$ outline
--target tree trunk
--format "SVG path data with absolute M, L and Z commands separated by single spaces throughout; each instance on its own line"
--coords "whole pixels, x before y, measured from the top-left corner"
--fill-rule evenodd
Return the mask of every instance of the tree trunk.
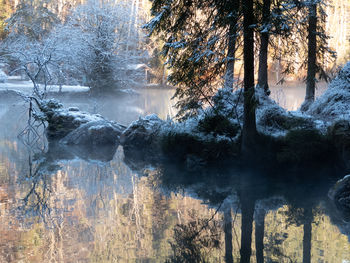
M 255 221 L 255 235 L 256 253 L 256 257 L 257 263 L 264 263 L 264 232 L 265 214 L 265 210 L 263 209 L 259 209 L 254 212 L 256 212 Z
M 313 222 L 312 208 L 306 209 L 308 208 L 304 208 L 304 224 L 303 228 L 304 232 L 303 237 L 303 263 L 309 263 L 311 262 L 311 258 L 312 238 L 312 220 Z
M 241 255 L 240 263 L 249 263 L 250 261 L 251 254 L 252 232 L 253 220 L 255 201 L 250 198 L 250 196 L 248 196 L 242 197 L 242 194 L 241 197 L 241 211 L 242 215 L 241 234 L 241 242 L 240 257 Z
M 317 22 L 317 3 L 313 3 L 309 5 L 308 30 L 308 65 L 307 74 L 306 93 L 305 100 L 301 108 L 302 111 L 307 111 L 309 107 L 315 98 L 315 87 L 316 65 L 316 50 L 317 44 L 316 45 Z
M 226 67 L 225 82 L 224 86 L 225 88 L 233 90 L 234 80 L 234 73 L 235 55 L 236 35 L 236 26 L 232 21 L 230 24 L 228 36 L 228 45 L 227 62 Z
M 225 262 L 228 263 L 233 263 L 233 254 L 232 235 L 232 222 L 231 207 L 228 207 L 224 209 L 224 223 L 225 243 Z
M 268 83 L 268 53 L 269 35 L 269 31 L 265 28 L 261 34 L 261 43 L 259 57 L 258 81 L 258 87 L 263 89 L 268 96 L 270 93 Z M 262 23 L 265 27 L 268 25 L 271 11 L 270 13 L 271 0 L 264 0 L 263 5 L 263 19 Z
M 228 37 L 228 45 L 227 60 L 225 78 L 225 82 L 224 86 L 225 88 L 233 90 L 234 84 L 234 76 L 235 54 L 236 46 L 237 32 L 238 17 L 238 13 L 235 11 L 235 14 L 234 14 L 232 19 L 230 19 Z M 234 10 L 236 10 L 238 10 L 239 6 L 239 1 L 237 0 L 233 0 Z
M 244 118 L 242 140 L 242 152 L 244 156 L 251 156 L 251 154 L 254 154 L 254 149 L 256 133 L 256 122 L 255 109 L 256 105 L 254 97 L 254 35 L 253 28 L 251 27 L 254 23 L 253 0 L 245 0 L 243 6 L 243 11 L 244 19 L 243 23 L 244 37 Z

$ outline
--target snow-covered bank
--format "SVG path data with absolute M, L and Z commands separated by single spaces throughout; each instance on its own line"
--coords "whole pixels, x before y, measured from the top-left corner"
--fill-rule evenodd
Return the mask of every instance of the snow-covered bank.
M 315 101 L 310 107 L 307 113 L 313 116 L 319 117 L 325 120 L 335 121 L 341 119 L 350 119 L 350 62 L 348 62 L 333 81 L 329 85 L 329 87 L 324 94 Z
M 15 91 L 20 92 L 27 95 L 31 94 L 33 90 L 33 85 L 31 81 L 12 80 L 14 81 L 4 82 L 6 83 L 0 83 L 0 91 L 3 90 L 11 90 Z M 51 92 L 55 93 L 62 92 L 87 92 L 90 90 L 89 87 L 77 85 L 64 85 L 60 86 L 56 85 L 49 85 L 51 86 L 47 86 L 47 92 Z
M 150 115 L 136 120 L 126 128 L 116 123 L 110 122 L 101 116 L 89 114 L 75 109 L 64 109 L 62 105 L 54 101 L 45 102 L 48 108 L 43 110 L 46 120 L 50 123 L 47 132 L 48 136 L 70 144 L 110 144 L 113 140 L 117 143 L 121 141 L 127 156 L 139 156 L 143 158 L 156 159 L 165 156 L 192 164 L 194 159 L 203 164 L 223 159 L 239 159 L 240 154 L 241 132 L 243 124 L 243 92 L 239 90 L 233 93 L 229 90 L 221 89 L 213 98 L 213 106 L 199 110 L 199 114 L 182 122 L 175 122 L 171 120 L 162 120 L 155 115 Z M 262 156 L 278 162 L 298 164 L 316 160 L 327 160 L 326 155 L 333 155 L 333 147 L 338 150 L 338 154 L 350 166 L 350 133 L 348 127 L 349 120 L 342 118 L 341 126 L 339 122 L 341 114 L 336 115 L 340 117 L 332 119 L 335 115 L 328 113 L 320 114 L 316 109 L 334 109 L 329 112 L 334 112 L 337 107 L 341 109 L 335 112 L 349 111 L 350 107 L 346 96 L 332 100 L 334 94 L 347 92 L 343 87 L 350 87 L 350 78 L 347 77 L 350 66 L 348 64 L 331 84 L 331 91 L 327 92 L 314 103 L 307 114 L 296 111 L 291 112 L 284 109 L 260 90 L 256 89 L 256 116 L 259 148 L 265 152 Z M 110 139 L 108 134 L 114 134 Z M 326 106 L 325 101 L 329 102 Z
M 342 162 L 350 170 L 350 62 L 344 68 L 332 82 L 329 89 L 314 102 L 306 114 L 299 111 L 287 111 L 260 90 L 256 90 L 256 112 L 257 130 L 259 134 L 258 143 L 266 156 L 277 163 L 286 163 L 296 165 L 315 162 Z M 229 90 L 220 89 L 214 97 L 212 106 L 201 110 L 198 115 L 190 118 L 183 122 L 162 121 L 155 116 L 143 118 L 131 125 L 127 130 L 133 129 L 132 137 L 124 136 L 123 142 L 129 143 L 128 148 L 135 151 L 142 149 L 148 145 L 156 144 L 146 150 L 148 158 L 152 149 L 156 149 L 164 155 L 170 155 L 186 162 L 194 156 L 202 163 L 227 158 L 231 160 L 239 158 L 240 152 L 241 132 L 243 124 L 243 92 L 239 90 L 233 93 Z M 143 140 L 152 137 L 156 140 Z M 136 141 L 135 147 L 129 147 Z

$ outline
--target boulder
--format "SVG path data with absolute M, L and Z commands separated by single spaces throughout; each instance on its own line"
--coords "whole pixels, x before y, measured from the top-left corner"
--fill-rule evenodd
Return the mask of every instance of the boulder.
M 58 141 L 65 144 L 70 145 L 100 146 L 107 145 L 119 145 L 119 138 L 125 128 L 124 126 L 112 121 L 107 120 L 98 114 L 92 114 L 81 111 L 76 107 L 64 108 L 62 104 L 53 99 L 41 101 L 40 108 L 43 116 L 35 116 L 47 121 L 48 125 L 46 132 L 48 139 Z
M 348 120 L 343 119 L 341 120 L 335 121 L 328 129 L 328 134 L 337 150 L 340 156 L 339 156 L 341 160 L 344 164 L 346 169 L 350 169 L 350 121 Z
M 46 133 L 48 138 L 57 140 L 61 139 L 77 128 L 81 125 L 89 122 L 98 121 L 106 121 L 102 116 L 95 114 L 91 114 L 83 112 L 76 108 L 65 109 L 62 104 L 57 101 L 53 99 L 41 101 L 41 110 L 45 117 L 45 119 L 48 123 L 48 128 L 47 126 Z
M 122 134 L 120 140 L 125 152 L 136 151 L 144 153 L 155 153 L 155 151 L 159 150 L 160 142 L 160 134 L 162 126 L 165 124 L 165 121 L 161 120 L 157 115 L 153 114 L 145 117 L 141 117 L 136 121 L 132 122 Z
M 328 194 L 329 197 L 334 203 L 338 209 L 342 214 L 345 220 L 348 221 L 350 220 L 350 175 L 347 175 L 342 179 L 338 181 L 337 182 L 329 191 Z
M 119 143 L 119 138 L 125 128 L 125 127 L 119 124 L 112 122 L 104 120 L 98 120 L 96 121 L 91 121 L 81 125 L 77 128 L 72 131 L 68 134 L 62 139 L 60 141 L 65 144 L 72 145 L 92 145 L 96 146 L 105 145 L 114 145 Z

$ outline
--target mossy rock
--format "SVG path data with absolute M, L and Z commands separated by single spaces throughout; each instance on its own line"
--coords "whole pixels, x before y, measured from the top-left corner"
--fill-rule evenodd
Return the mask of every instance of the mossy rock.
M 336 148 L 343 162 L 344 162 L 347 169 L 350 169 L 350 122 L 346 120 L 339 120 L 332 124 L 328 129 L 328 135 L 331 139 L 332 142 Z
M 333 200 L 334 203 L 341 213 L 345 220 L 345 221 L 349 222 L 350 220 L 350 175 L 345 176 L 342 180 L 340 180 L 329 190 L 328 195 L 331 200 Z
M 277 161 L 281 163 L 296 164 L 304 164 L 311 165 L 314 163 L 325 162 L 329 162 L 334 154 L 334 149 L 328 137 L 321 134 L 317 130 L 313 129 L 296 129 L 288 132 L 281 144 L 281 150 L 277 152 Z
M 239 131 L 240 127 L 238 123 L 234 123 L 227 118 L 219 114 L 215 114 L 213 115 L 207 115 L 202 119 L 199 121 L 198 125 L 198 129 L 199 131 L 207 134 L 212 133 L 215 135 L 222 135 L 230 137 L 235 137 Z
M 328 129 L 328 133 L 336 145 L 343 145 L 350 146 L 350 122 L 347 120 L 339 120 L 332 124 Z

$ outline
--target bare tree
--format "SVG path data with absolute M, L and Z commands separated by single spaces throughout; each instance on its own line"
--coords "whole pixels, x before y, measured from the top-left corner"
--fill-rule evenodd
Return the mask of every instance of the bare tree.
M 61 28 L 59 33 L 61 41 L 60 45 L 63 47 L 70 56 L 65 63 L 75 69 L 75 75 L 80 74 L 82 81 L 96 91 L 111 91 L 117 88 L 117 82 L 123 79 L 127 65 L 138 62 L 139 57 L 138 50 L 130 50 L 130 43 L 136 41 L 135 35 L 130 33 L 130 18 L 129 9 L 125 2 L 119 2 L 113 3 L 108 1 L 98 2 L 90 0 L 84 4 L 77 7 L 73 12 L 70 20 Z

